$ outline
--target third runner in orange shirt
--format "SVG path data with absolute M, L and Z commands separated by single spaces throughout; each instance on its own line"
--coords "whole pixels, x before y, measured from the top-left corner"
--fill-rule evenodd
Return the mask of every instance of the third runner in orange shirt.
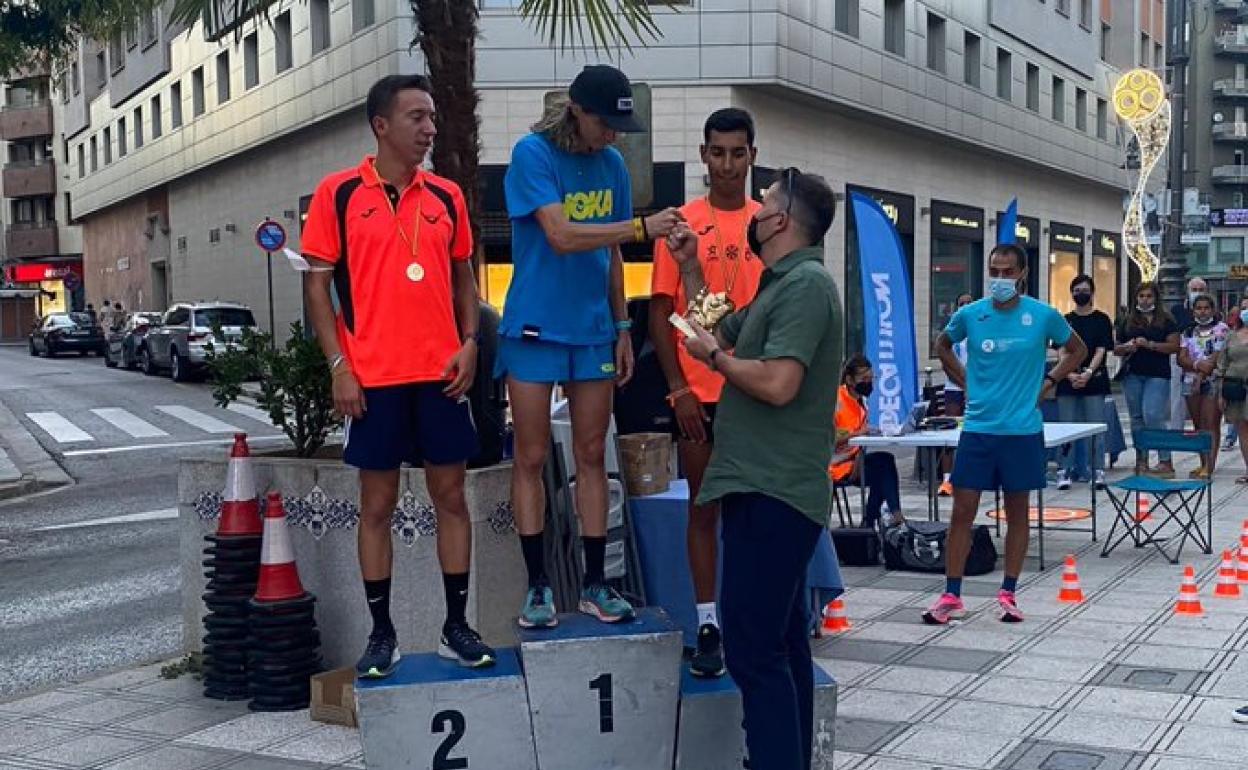
M 658 240 L 655 249 L 649 328 L 655 330 L 652 341 L 669 387 L 668 400 L 675 412 L 679 455 L 691 490 L 687 543 L 697 605 L 698 623 L 697 648 L 690 665 L 694 675 L 716 677 L 724 673 L 716 600 L 718 504 L 694 505 L 712 449 L 714 416 L 724 378 L 690 358 L 667 319 L 673 311 L 686 316 L 690 306 L 681 271 L 663 240 Z M 722 293 L 737 310 L 745 306 L 754 298 L 764 266 L 757 256 L 748 251 L 746 232 L 750 219 L 761 206 L 747 196 L 747 180 L 756 156 L 754 123 L 749 113 L 736 107 L 717 110 L 706 120 L 700 153 L 710 179 L 710 192 L 679 209 L 699 239 L 698 266 L 711 294 Z

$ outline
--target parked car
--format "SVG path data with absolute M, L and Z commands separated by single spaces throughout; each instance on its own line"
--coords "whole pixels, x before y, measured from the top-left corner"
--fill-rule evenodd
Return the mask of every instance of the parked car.
M 242 304 L 213 301 L 181 303 L 174 304 L 165 314 L 161 325 L 150 329 L 139 346 L 138 357 L 142 370 L 150 376 L 162 370 L 168 370 L 175 381 L 186 381 L 204 368 L 208 343 L 227 347 L 242 340 L 243 329 L 256 328 L 253 312 Z M 213 338 L 213 327 L 220 327 L 221 338 Z
M 44 355 L 51 357 L 64 352 L 78 352 L 82 357 L 92 352 L 103 354 L 105 341 L 102 329 L 86 312 L 62 312 L 48 314 L 39 321 L 29 335 L 29 351 L 32 356 Z
M 125 316 L 106 335 L 106 345 L 104 355 L 105 363 L 109 368 L 121 366 L 127 369 L 135 369 L 138 365 L 138 351 L 140 344 L 151 328 L 159 326 L 162 321 L 162 315 L 157 312 L 134 312 Z

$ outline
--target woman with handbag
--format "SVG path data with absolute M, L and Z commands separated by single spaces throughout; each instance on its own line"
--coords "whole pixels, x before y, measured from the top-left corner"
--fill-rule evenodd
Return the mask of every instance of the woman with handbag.
M 1179 351 L 1179 329 L 1172 315 L 1159 304 L 1159 295 L 1155 283 L 1147 282 L 1139 285 L 1135 293 L 1135 307 L 1127 316 L 1118 334 L 1118 342 L 1114 349 L 1115 355 L 1124 358 L 1120 375 L 1130 417 L 1132 435 L 1143 429 L 1166 429 L 1169 416 L 1169 396 L 1171 368 L 1170 357 Z M 1169 451 L 1158 450 L 1158 465 L 1150 472 L 1148 453 L 1136 451 L 1135 474 L 1151 473 L 1160 478 L 1173 478 L 1175 474 Z
M 1216 466 L 1221 437 L 1222 412 L 1217 394 L 1217 381 L 1216 364 L 1230 333 L 1229 326 L 1217 319 L 1213 297 L 1200 293 L 1191 301 L 1192 323 L 1182 334 L 1178 363 L 1183 373 L 1182 392 L 1186 400 L 1189 414 L 1196 430 L 1210 432 L 1213 437 L 1211 451 L 1201 456 L 1201 466 L 1190 473 L 1192 479 L 1208 479 Z
M 1232 423 L 1241 436 L 1248 436 L 1248 412 L 1245 408 L 1245 402 L 1248 397 L 1248 298 L 1240 302 L 1239 316 L 1242 322 L 1237 330 L 1228 337 L 1226 344 L 1218 358 L 1217 371 L 1221 383 L 1219 403 L 1228 421 Z M 1240 441 L 1241 454 L 1248 470 L 1248 442 Z M 1248 483 L 1248 475 L 1240 475 L 1235 482 L 1241 484 Z

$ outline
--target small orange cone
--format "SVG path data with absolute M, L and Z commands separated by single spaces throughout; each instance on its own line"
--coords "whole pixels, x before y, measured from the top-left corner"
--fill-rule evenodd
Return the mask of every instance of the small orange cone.
M 245 433 L 236 433 L 229 458 L 217 535 L 226 537 L 257 536 L 263 531 L 251 462 L 251 457 Z
M 850 630 L 851 624 L 847 616 L 843 599 L 837 598 L 829 602 L 823 610 L 823 619 L 821 630 L 822 634 L 839 634 Z
M 1240 544 L 1241 547 L 1248 547 L 1248 519 L 1245 519 L 1241 527 Z
M 256 602 L 281 602 L 302 598 L 305 594 L 299 578 L 293 549 L 287 529 L 286 518 L 280 494 L 276 492 L 269 492 L 264 517 L 263 541 L 261 552 L 261 562 L 257 588 L 254 598 Z
M 1241 592 L 1237 579 L 1237 575 L 1230 550 L 1223 550 L 1222 560 L 1214 593 L 1214 597 L 1229 598 L 1240 598 Z
M 1248 584 L 1248 544 L 1241 545 L 1238 553 L 1237 576 L 1238 581 L 1243 584 Z
M 1185 568 L 1178 599 L 1174 611 L 1176 615 L 1204 616 L 1204 611 L 1199 596 L 1199 590 L 1195 581 L 1194 568 L 1188 564 Z
M 1062 585 L 1057 601 L 1069 603 L 1082 603 L 1085 597 L 1082 591 L 1076 568 L 1076 562 L 1074 555 L 1067 555 L 1062 577 Z
M 1135 520 L 1138 523 L 1153 520 L 1149 499 L 1143 495 L 1137 495 L 1137 510 Z

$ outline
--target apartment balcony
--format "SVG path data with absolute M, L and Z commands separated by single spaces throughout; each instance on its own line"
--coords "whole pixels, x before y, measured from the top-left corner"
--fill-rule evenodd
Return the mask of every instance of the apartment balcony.
M 1248 166 L 1242 165 L 1223 165 L 1213 167 L 1211 177 L 1214 184 L 1221 185 L 1244 185 L 1248 184 Z
M 1248 59 L 1248 27 L 1240 25 L 1215 37 L 1214 44 L 1214 54 L 1235 58 Z
M 1214 97 L 1233 100 L 1238 99 L 1248 99 L 1248 80 L 1238 80 L 1231 78 L 1215 80 L 1212 85 L 1213 93 Z
M 59 252 L 56 221 L 16 223 L 6 229 L 6 256 L 10 258 L 25 258 L 55 255 Z
M 1233 11 L 1231 12 L 1243 10 L 1248 4 L 1245 0 L 1213 0 L 1214 12 Z
M 11 141 L 53 135 L 51 101 L 45 101 L 9 106 L 0 111 L 0 140 Z
M 3 197 L 8 198 L 45 197 L 54 195 L 56 191 L 55 163 L 51 158 L 35 160 L 10 162 L 4 166 L 2 175 L 3 187 Z
M 1212 125 L 1212 137 L 1214 141 L 1225 142 L 1241 142 L 1248 141 L 1248 122 L 1220 122 Z

